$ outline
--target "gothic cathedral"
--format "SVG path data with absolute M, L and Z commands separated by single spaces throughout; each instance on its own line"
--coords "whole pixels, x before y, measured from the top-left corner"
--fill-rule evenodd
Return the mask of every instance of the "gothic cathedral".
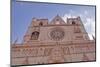
M 17 43 L 13 43 L 15 44 L 11 45 L 11 64 L 14 65 L 21 65 L 38 64 L 43 64 L 60 63 L 76 62 L 87 61 L 94 61 L 96 60 L 95 55 L 95 39 L 91 40 L 89 38 L 88 34 L 85 29 L 81 19 L 80 17 L 72 18 L 67 18 L 65 22 L 59 15 L 56 15 L 49 23 L 48 19 L 41 19 L 33 18 L 31 23 L 26 32 L 23 38 L 23 42 L 19 44 Z

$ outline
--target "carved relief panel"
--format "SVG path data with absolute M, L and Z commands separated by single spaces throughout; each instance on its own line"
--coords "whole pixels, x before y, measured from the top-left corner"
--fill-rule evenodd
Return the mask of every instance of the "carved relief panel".
M 65 34 L 65 33 L 62 29 L 58 28 L 54 28 L 50 31 L 49 35 L 52 41 L 53 40 L 58 41 L 63 39 Z

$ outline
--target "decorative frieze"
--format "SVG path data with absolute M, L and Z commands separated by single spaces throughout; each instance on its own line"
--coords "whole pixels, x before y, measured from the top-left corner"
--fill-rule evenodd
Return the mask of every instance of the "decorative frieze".
M 58 54 L 62 55 L 66 55 L 70 54 L 68 55 L 73 54 L 78 54 L 83 53 L 94 52 L 95 50 L 94 46 L 95 48 L 95 45 L 68 45 L 64 46 L 66 45 L 61 46 L 57 45 L 59 46 L 52 46 L 48 45 L 50 46 L 44 46 L 46 47 L 41 46 L 43 47 L 37 46 L 29 47 L 25 48 L 27 47 L 15 48 L 13 49 L 12 47 L 12 57 L 19 57 L 32 56 L 36 57 L 41 56 L 50 56 L 51 54 L 54 55 L 54 54 L 57 55 L 55 54 L 60 55 Z M 16 55 L 17 52 L 18 55 Z M 92 49 L 93 47 L 94 49 Z

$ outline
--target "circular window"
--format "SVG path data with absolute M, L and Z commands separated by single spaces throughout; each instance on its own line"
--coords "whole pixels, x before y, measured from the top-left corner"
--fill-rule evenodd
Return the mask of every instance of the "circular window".
M 59 29 L 53 29 L 50 33 L 50 37 L 54 40 L 62 40 L 64 36 L 64 34 L 65 34 L 63 30 Z

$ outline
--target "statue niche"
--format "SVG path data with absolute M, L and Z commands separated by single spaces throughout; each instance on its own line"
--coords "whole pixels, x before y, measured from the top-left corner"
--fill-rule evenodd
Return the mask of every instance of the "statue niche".
M 38 31 L 34 31 L 31 35 L 31 40 L 38 40 L 39 34 L 39 32 Z

